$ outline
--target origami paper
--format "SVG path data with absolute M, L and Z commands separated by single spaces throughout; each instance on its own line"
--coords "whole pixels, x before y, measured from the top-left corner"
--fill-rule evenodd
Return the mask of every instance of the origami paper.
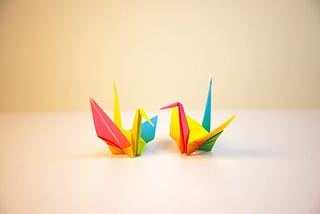
M 101 108 L 92 98 L 90 100 L 93 119 L 96 132 L 97 136 L 106 142 L 112 154 L 126 154 L 131 157 L 140 156 L 142 153 L 147 143 L 154 139 L 158 116 L 153 117 L 150 119 L 143 109 L 138 109 L 136 110 L 132 128 L 131 130 L 125 130 L 122 126 L 122 124 L 119 103 L 116 87 L 114 83 L 114 122 L 109 117 Z M 142 123 L 142 118 L 146 118 L 146 121 Z
M 232 122 L 236 115 L 231 116 L 231 117 L 215 129 L 212 131 L 210 131 L 211 119 L 211 104 L 212 84 L 212 80 L 211 78 L 203 119 L 201 124 L 196 121 L 188 115 L 186 115 L 182 104 L 178 102 L 163 107 L 160 109 L 167 109 L 172 108 L 170 130 L 170 135 L 176 143 L 181 153 L 186 153 L 186 155 L 189 155 L 196 151 L 196 150 L 211 151 L 215 143 L 218 138 L 222 133 L 227 126 Z

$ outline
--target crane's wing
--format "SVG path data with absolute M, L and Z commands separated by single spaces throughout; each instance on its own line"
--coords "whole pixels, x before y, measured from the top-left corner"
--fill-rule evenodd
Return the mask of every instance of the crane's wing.
M 213 147 L 215 143 L 218 138 L 222 133 L 224 131 L 222 131 L 218 133 L 212 137 L 202 143 L 202 145 L 197 149 L 200 150 L 207 151 L 207 152 L 212 150 Z
M 155 135 L 156 128 L 157 124 L 158 116 L 155 116 L 150 119 L 150 120 L 153 124 L 153 125 L 148 121 L 143 122 L 141 126 L 141 138 L 147 143 L 154 139 Z
M 190 131 L 189 140 L 187 145 L 187 149 L 186 153 L 189 154 L 190 154 L 196 150 L 201 146 L 197 144 L 194 144 L 193 142 L 206 136 L 209 132 L 199 123 L 195 120 L 189 116 L 187 114 L 187 120 L 189 125 Z
M 221 135 L 222 131 L 231 123 L 236 116 L 237 115 L 233 115 L 223 123 L 215 129 L 203 137 L 199 139 L 189 143 L 190 147 L 190 148 L 188 151 L 187 155 L 189 155 L 200 148 L 206 141 L 207 143 L 208 144 L 213 144 L 211 147 L 211 149 L 209 151 L 211 150 L 217 138 Z M 200 150 L 205 150 L 204 147 Z M 211 138 L 211 143 L 210 141 Z M 213 140 L 214 142 L 212 142 Z M 210 142 L 207 142 L 208 141 Z
M 92 98 L 90 99 L 92 114 L 93 118 L 96 132 L 98 137 L 104 140 L 108 145 L 112 146 L 112 149 L 114 146 L 114 151 L 121 152 L 117 149 L 121 149 L 124 152 L 128 154 L 129 156 L 133 157 L 133 153 L 131 152 L 130 151 L 131 145 L 130 143 L 120 130 L 107 115 L 93 99 Z

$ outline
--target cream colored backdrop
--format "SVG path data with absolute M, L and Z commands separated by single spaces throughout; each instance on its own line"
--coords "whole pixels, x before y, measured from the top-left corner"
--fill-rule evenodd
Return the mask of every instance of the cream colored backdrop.
M 316 0 L 271 0 L 267 1 L 247 0 L 215 1 L 196 0 L 192 1 L 157 1 L 151 0 L 139 1 L 88 1 L 72 1 L 0 0 L 0 111 L 48 111 L 89 110 L 89 97 L 95 97 L 108 111 L 113 109 L 113 81 L 117 82 L 122 109 L 133 109 L 139 106 L 153 111 L 164 105 L 177 100 L 184 102 L 187 109 L 203 109 L 210 77 L 213 77 L 214 108 L 240 109 L 283 109 L 304 108 L 311 109 L 320 107 L 320 2 Z

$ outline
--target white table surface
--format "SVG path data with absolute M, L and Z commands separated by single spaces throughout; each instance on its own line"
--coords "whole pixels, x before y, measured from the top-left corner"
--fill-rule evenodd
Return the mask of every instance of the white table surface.
M 168 135 L 169 127 L 170 111 L 160 111 L 156 139 L 148 144 L 142 156 L 133 159 L 126 156 L 112 156 L 103 141 L 96 137 L 90 112 L 48 113 L 0 113 L 0 214 L 33 213 L 192 213 L 288 213 L 293 214 L 320 213 L 320 111 L 213 111 L 213 124 L 217 125 L 233 113 L 239 114 L 218 140 L 212 153 L 203 153 L 191 156 L 180 155 L 175 144 Z M 125 126 L 129 127 L 133 118 L 133 112 L 126 112 L 123 116 Z M 194 111 L 189 114 L 200 120 L 203 113 Z

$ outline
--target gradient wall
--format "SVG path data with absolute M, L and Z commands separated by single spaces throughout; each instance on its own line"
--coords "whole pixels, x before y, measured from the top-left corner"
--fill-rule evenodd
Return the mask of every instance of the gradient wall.
M 214 108 L 239 109 L 309 109 L 320 108 L 319 84 L 320 72 L 320 2 L 316 0 L 278 0 L 260 1 L 252 0 L 210 1 L 156 1 L 152 0 L 140 1 L 73 1 L 1 0 L 0 8 L 0 111 L 56 111 L 89 110 L 89 97 L 95 97 L 108 111 L 113 109 L 113 81 L 117 82 L 122 109 L 134 109 L 139 106 L 153 111 L 165 104 L 178 100 L 185 103 L 186 109 L 203 109 L 206 97 L 209 79 L 213 78 Z

